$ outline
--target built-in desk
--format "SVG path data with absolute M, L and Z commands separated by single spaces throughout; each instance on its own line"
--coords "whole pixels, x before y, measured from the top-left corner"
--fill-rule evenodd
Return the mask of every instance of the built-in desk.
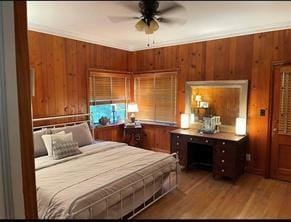
M 244 171 L 245 166 L 246 150 L 248 140 L 247 136 L 238 136 L 233 133 L 222 132 L 214 134 L 201 134 L 196 131 L 198 130 L 190 129 L 186 130 L 182 129 L 178 129 L 171 132 L 171 152 L 177 152 L 179 156 L 180 165 L 187 169 L 191 168 L 190 166 L 198 162 L 199 156 L 199 152 L 195 152 L 198 150 L 202 151 L 200 153 L 209 153 L 209 157 L 203 157 L 205 160 L 205 165 L 209 164 L 211 169 L 213 173 L 214 178 L 229 177 L 235 181 Z

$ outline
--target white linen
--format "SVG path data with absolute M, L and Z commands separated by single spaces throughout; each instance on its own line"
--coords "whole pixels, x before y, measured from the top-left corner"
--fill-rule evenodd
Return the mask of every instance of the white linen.
M 69 209 L 74 201 L 79 197 L 85 195 L 85 197 L 75 202 L 73 209 L 78 210 L 122 188 L 131 183 L 144 178 L 148 174 L 155 172 L 157 176 L 160 176 L 174 170 L 176 166 L 176 160 L 168 154 L 155 152 L 138 148 L 128 146 L 127 144 L 114 142 L 103 142 L 86 146 L 81 148 L 82 153 L 78 155 L 58 160 L 54 160 L 48 156 L 35 158 L 36 174 L 36 178 L 39 218 L 46 219 L 61 219 L 68 218 Z M 104 202 L 94 209 L 94 214 L 97 215 L 104 211 L 105 207 Z M 121 199 L 113 198 L 110 205 L 116 204 Z M 141 189 L 142 183 L 134 189 Z M 86 213 L 82 218 L 89 217 Z M 128 193 L 123 195 L 130 195 Z
M 42 135 L 41 137 L 44 143 L 46 150 L 48 154 L 48 156 L 52 156 L 53 154 L 52 147 L 53 143 L 53 139 L 56 138 L 60 138 L 64 135 L 66 135 L 65 132 L 66 131 L 60 131 L 60 132 L 53 134 Z M 69 135 L 69 136 L 68 140 L 69 139 L 73 140 L 73 135 Z M 67 139 L 67 136 L 66 137 Z

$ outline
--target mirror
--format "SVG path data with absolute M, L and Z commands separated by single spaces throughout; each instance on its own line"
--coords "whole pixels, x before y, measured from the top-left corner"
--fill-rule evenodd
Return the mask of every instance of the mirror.
M 231 132 L 235 132 L 235 123 L 237 117 L 246 118 L 247 116 L 247 102 L 248 80 L 227 80 L 223 81 L 192 81 L 186 82 L 186 92 L 185 113 L 191 113 L 190 120 L 190 127 L 193 128 L 202 130 L 202 132 L 209 132 L 211 133 L 220 131 Z M 215 125 L 215 129 L 211 127 Z

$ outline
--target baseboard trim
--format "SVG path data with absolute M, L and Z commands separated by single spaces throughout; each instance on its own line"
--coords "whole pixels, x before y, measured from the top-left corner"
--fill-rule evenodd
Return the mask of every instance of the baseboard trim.
M 263 176 L 264 176 L 264 170 L 259 168 L 256 168 L 249 166 L 246 168 L 246 172 L 252 174 Z

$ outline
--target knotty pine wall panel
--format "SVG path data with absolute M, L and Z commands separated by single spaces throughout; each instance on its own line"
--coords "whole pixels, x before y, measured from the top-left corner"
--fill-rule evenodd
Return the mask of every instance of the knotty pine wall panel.
M 249 80 L 248 107 L 248 132 L 250 141 L 249 146 L 249 151 L 252 155 L 252 159 L 248 166 L 249 171 L 263 175 L 266 168 L 266 155 L 268 143 L 268 125 L 270 106 L 269 96 L 270 94 L 270 84 L 272 72 L 272 63 L 278 61 L 287 60 L 291 61 L 291 30 L 278 31 L 221 39 L 203 42 L 173 46 L 154 49 L 143 50 L 135 52 L 129 52 L 129 70 L 134 71 L 148 71 L 156 69 L 162 69 L 179 68 L 178 84 L 177 113 L 177 121 L 179 124 L 180 118 L 180 113 L 184 112 L 185 104 L 184 100 L 185 94 L 185 81 L 218 80 L 241 80 L 245 79 Z M 259 116 L 260 109 L 266 109 L 266 116 Z M 155 139 L 155 134 L 150 136 Z M 159 133 L 158 129 L 153 132 Z
M 249 79 L 248 108 L 248 132 L 250 140 L 249 151 L 252 155 L 252 160 L 248 166 L 249 171 L 263 175 L 266 167 L 266 154 L 268 142 L 268 123 L 270 106 L 269 97 L 272 73 L 271 68 L 274 61 L 291 60 L 291 30 L 277 31 L 202 42 L 130 52 L 125 51 L 50 35 L 29 31 L 29 45 L 30 65 L 36 69 L 36 95 L 33 99 L 33 117 L 42 117 L 87 112 L 86 99 L 86 69 L 91 67 L 129 71 L 147 71 L 179 68 L 177 98 L 177 122 L 180 122 L 180 112 L 184 112 L 185 82 L 190 81 L 217 80 L 236 80 Z M 158 140 L 167 140 L 167 133 L 160 134 L 160 126 L 152 126 L 144 127 L 148 135 L 145 145 L 160 149 L 165 151 L 170 149 L 167 144 L 160 145 Z M 260 109 L 267 109 L 266 116 L 259 116 Z
M 36 85 L 35 95 L 32 99 L 33 109 L 33 117 L 37 118 L 62 115 L 88 113 L 87 100 L 87 74 L 88 68 L 94 68 L 115 70 L 124 71 L 128 71 L 128 52 L 126 51 L 94 44 L 79 41 L 51 35 L 32 31 L 28 31 L 30 67 L 34 68 Z

